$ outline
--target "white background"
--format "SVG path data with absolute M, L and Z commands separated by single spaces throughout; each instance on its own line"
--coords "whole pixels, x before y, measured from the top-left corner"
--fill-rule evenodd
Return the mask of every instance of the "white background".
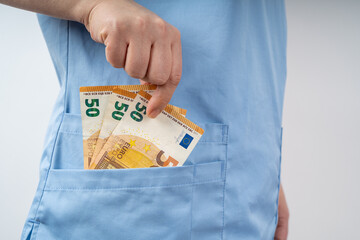
M 283 122 L 284 129 L 283 142 L 282 179 L 291 213 L 289 239 L 327 239 L 360 239 L 360 173 L 360 1 L 354 0 L 316 0 L 287 0 L 288 31 L 288 77 L 286 89 Z M 0 5 L 0 154 L 1 158 L 0 191 L 0 239 L 18 239 L 32 201 L 38 181 L 38 169 L 43 140 L 54 102 L 59 89 L 53 66 L 34 14 Z
M 296 239 L 355 240 L 360 239 L 360 134 L 360 0 L 288 0 L 287 5 L 288 29 L 288 71 L 283 120 L 284 125 L 282 178 L 289 204 L 291 217 L 290 224 L 290 239 Z

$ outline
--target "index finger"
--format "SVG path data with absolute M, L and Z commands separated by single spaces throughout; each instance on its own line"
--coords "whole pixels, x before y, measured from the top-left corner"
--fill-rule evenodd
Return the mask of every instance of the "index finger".
M 154 118 L 163 110 L 170 101 L 178 85 L 181 78 L 182 68 L 182 54 L 180 41 L 172 46 L 172 65 L 170 77 L 168 81 L 163 85 L 159 85 L 153 94 L 151 98 L 147 107 L 147 113 L 149 117 Z

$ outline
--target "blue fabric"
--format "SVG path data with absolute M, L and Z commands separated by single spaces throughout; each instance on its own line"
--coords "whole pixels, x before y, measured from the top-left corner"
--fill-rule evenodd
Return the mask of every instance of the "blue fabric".
M 133 84 L 138 84 L 138 80 L 132 79 L 121 69 L 115 69 L 106 61 L 104 46 L 93 41 L 82 24 L 39 15 L 39 21 L 53 61 L 61 88 L 49 125 L 40 167 L 40 182 L 21 239 L 108 239 L 177 239 L 181 240 L 190 239 L 208 240 L 217 239 L 273 239 L 277 218 L 277 205 L 280 176 L 281 142 L 281 123 L 286 71 L 286 20 L 283 0 L 233 0 L 225 1 L 207 0 L 189 1 L 152 0 L 139 2 L 179 29 L 182 35 L 183 59 L 183 74 L 181 82 L 170 103 L 189 110 L 187 117 L 205 128 L 204 136 L 187 161 L 185 166 L 172 168 L 112 170 L 82 170 L 83 162 L 79 91 L 79 86 Z

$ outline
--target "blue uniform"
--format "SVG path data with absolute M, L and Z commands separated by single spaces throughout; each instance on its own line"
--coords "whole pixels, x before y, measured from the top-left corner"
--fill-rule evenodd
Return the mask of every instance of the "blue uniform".
M 277 221 L 277 207 L 280 178 L 282 109 L 286 74 L 286 20 L 283 0 L 231 0 L 227 1 L 205 0 L 191 1 L 153 0 L 138 2 L 178 28 L 181 32 L 183 55 L 183 74 L 179 85 L 170 103 L 189 110 L 187 117 L 204 128 L 205 134 L 188 159 L 185 166 L 169 168 L 98 170 L 83 170 L 83 154 L 79 94 L 79 86 L 138 84 L 138 80 L 132 79 L 121 69 L 115 69 L 106 61 L 104 45 L 94 42 L 82 24 L 41 15 L 38 18 L 56 70 L 61 89 L 55 105 L 46 137 L 40 168 L 40 182 L 21 239 L 87 239 L 131 239 L 178 240 L 247 239 L 273 239 Z

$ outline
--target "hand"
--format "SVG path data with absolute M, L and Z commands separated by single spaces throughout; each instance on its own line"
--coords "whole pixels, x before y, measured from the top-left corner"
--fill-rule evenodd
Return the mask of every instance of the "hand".
M 289 210 L 287 205 L 284 193 L 282 186 L 280 186 L 279 196 L 278 211 L 278 222 L 276 230 L 274 239 L 277 240 L 285 240 L 287 239 L 288 231 L 289 213 Z
M 90 33 L 93 40 L 105 44 L 107 61 L 114 67 L 119 68 L 124 68 L 127 73 L 132 77 L 140 79 L 142 83 L 150 83 L 158 86 L 149 103 L 147 109 L 148 116 L 155 117 L 164 109 L 170 100 L 181 78 L 182 66 L 182 59 L 180 33 L 176 28 L 166 22 L 154 13 L 138 4 L 132 0 L 101 0 L 94 3 L 82 21 Z

